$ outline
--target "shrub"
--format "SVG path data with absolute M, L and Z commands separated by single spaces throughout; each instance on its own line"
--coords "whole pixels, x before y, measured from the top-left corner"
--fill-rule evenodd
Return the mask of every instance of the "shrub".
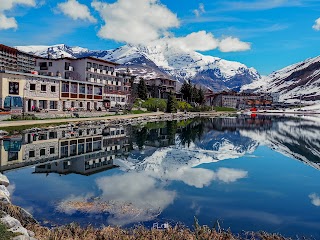
M 192 106 L 188 103 L 184 101 L 177 101 L 177 109 L 179 109 L 181 111 L 190 111 L 192 108 Z
M 163 99 L 153 98 L 151 98 L 147 100 L 143 102 L 142 101 L 141 107 L 145 108 L 149 111 L 150 111 L 156 112 L 158 108 L 161 111 L 165 111 L 167 106 L 167 100 Z

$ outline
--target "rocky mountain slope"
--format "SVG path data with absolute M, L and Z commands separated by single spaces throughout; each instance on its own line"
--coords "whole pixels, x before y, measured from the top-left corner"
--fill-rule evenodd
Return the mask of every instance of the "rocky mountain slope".
M 251 84 L 243 86 L 241 90 L 247 90 L 265 92 L 278 92 L 280 95 L 280 101 L 289 102 L 299 102 L 301 97 L 302 102 L 320 101 L 320 56 L 308 59 L 302 62 L 297 63 L 289 66 L 278 71 L 276 71 L 267 76 L 252 82 Z
M 131 71 L 135 74 L 146 78 L 150 78 L 163 75 L 181 81 L 190 80 L 194 83 L 208 87 L 214 90 L 233 89 L 240 89 L 241 85 L 249 84 L 262 78 L 254 68 L 249 68 L 242 63 L 229 61 L 219 58 L 210 56 L 206 56 L 197 52 L 175 47 L 174 48 L 165 43 L 159 43 L 148 46 L 143 46 L 125 45 L 113 50 L 99 50 L 93 51 L 85 48 L 77 47 L 70 47 L 63 44 L 50 46 L 18 46 L 17 48 L 23 51 L 35 54 L 39 56 L 46 57 L 50 54 L 54 59 L 62 56 L 67 57 L 74 57 L 93 56 L 122 64 L 119 69 L 125 69 L 128 65 Z

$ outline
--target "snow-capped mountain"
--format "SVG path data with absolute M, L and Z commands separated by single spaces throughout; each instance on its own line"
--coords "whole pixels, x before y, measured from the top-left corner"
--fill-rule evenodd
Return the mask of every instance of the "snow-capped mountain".
M 241 86 L 259 80 L 261 77 L 257 71 L 253 68 L 249 68 L 243 64 L 236 62 L 228 61 L 220 58 L 204 55 L 194 51 L 184 49 L 177 47 L 173 47 L 166 43 L 153 43 L 148 46 L 143 46 L 125 45 L 113 50 L 99 50 L 93 51 L 85 48 L 77 47 L 70 47 L 63 44 L 50 46 L 18 46 L 17 48 L 23 51 L 44 57 L 48 57 L 48 52 L 53 58 L 62 57 L 77 57 L 92 56 L 123 64 L 119 67 L 125 69 L 128 65 L 131 71 L 135 74 L 142 77 L 149 78 L 164 75 L 173 78 L 182 82 L 189 79 L 194 83 L 203 85 L 214 90 L 231 89 L 240 89 Z
M 266 92 L 276 92 L 280 94 L 280 101 L 289 102 L 296 102 L 301 100 L 303 101 L 315 101 L 320 100 L 320 56 L 308 59 L 302 62 L 297 63 L 289 66 L 278 71 L 276 71 L 267 76 L 252 82 L 251 84 L 243 86 L 241 90 L 248 90 Z

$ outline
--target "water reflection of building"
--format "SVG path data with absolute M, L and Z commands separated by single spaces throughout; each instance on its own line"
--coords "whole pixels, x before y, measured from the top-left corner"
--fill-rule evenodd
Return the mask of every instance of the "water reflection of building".
M 74 173 L 84 174 L 86 175 L 112 168 L 114 167 L 113 160 L 118 156 L 125 154 L 129 151 L 127 132 L 126 128 L 122 127 L 114 127 L 102 128 L 98 127 L 76 127 L 62 128 L 42 131 L 29 133 L 12 138 L 4 139 L 1 142 L 1 148 L 0 171 L 4 171 L 31 165 L 37 165 L 35 173 L 45 173 L 54 172 L 63 174 Z
M 252 118 L 254 117 L 246 116 L 239 116 L 241 117 L 227 118 L 218 118 L 212 119 L 212 125 L 213 123 L 215 129 L 220 130 L 232 130 L 234 131 L 238 129 L 262 129 L 260 130 L 266 129 L 270 129 L 272 126 L 272 118 L 267 116 L 259 116 Z

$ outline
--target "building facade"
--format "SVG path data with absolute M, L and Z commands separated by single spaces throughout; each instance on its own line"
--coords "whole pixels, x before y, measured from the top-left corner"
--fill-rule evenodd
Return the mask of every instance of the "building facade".
M 174 80 L 166 78 L 152 78 L 154 79 L 149 79 L 145 80 L 146 86 L 147 84 L 148 93 L 149 97 L 156 98 L 160 98 L 167 99 L 170 92 L 174 94 L 176 93 L 176 80 Z
M 40 75 L 61 77 L 62 81 L 61 92 L 61 98 L 63 102 L 63 109 L 69 109 L 71 108 L 83 110 L 100 109 L 107 109 L 118 106 L 124 108 L 130 98 L 131 86 L 130 81 L 132 77 L 130 74 L 115 73 L 115 68 L 118 64 L 100 59 L 91 57 L 85 57 L 76 59 L 63 57 L 59 59 L 41 58 L 36 58 L 36 69 Z
M 14 48 L 0 44 L 0 71 L 7 70 L 11 71 L 24 72 L 29 72 L 34 71 L 35 67 L 35 56 L 31 55 L 32 54 L 25 53 Z
M 273 100 L 272 96 L 269 94 L 255 94 L 247 93 L 225 92 L 221 92 L 223 93 L 209 94 L 206 97 L 206 104 L 210 106 L 221 107 L 226 107 L 238 109 L 244 109 L 250 107 L 259 107 L 263 106 L 264 107 L 269 106 L 272 104 Z

